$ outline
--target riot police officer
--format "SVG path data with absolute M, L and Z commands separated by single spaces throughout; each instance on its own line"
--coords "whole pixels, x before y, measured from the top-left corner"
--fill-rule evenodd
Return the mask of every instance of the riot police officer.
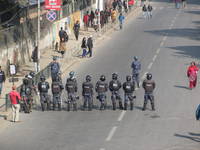
M 40 94 L 40 99 L 42 110 L 43 111 L 45 111 L 45 104 L 47 104 L 47 110 L 50 110 L 50 99 L 48 93 L 48 91 L 50 87 L 49 88 L 49 83 L 44 80 L 46 80 L 44 75 L 43 74 L 40 78 L 41 81 L 38 83 L 38 90 Z
M 76 111 L 77 111 L 77 100 L 79 97 L 77 95 L 78 88 L 77 83 L 77 81 L 75 77 L 75 72 L 71 71 L 69 74 L 70 77 L 68 78 L 66 83 L 65 88 L 68 94 L 67 109 L 69 112 L 70 110 L 71 104 L 73 104 L 73 110 Z
M 146 78 L 143 82 L 143 83 L 142 85 L 145 91 L 144 98 L 144 102 L 143 109 L 141 110 L 145 111 L 146 110 L 146 106 L 149 99 L 151 103 L 152 110 L 155 111 L 154 98 L 153 92 L 156 86 L 155 81 L 152 80 L 152 75 L 151 73 L 147 73 Z
M 88 103 L 88 110 L 90 111 L 92 110 L 93 100 L 93 84 L 91 83 L 91 79 L 92 79 L 90 75 L 87 75 L 86 78 L 86 83 L 85 81 L 82 85 L 82 94 L 84 98 L 84 102 L 83 107 L 84 111 L 86 108 Z
M 23 102 L 22 100 L 22 109 L 23 109 L 25 113 L 29 113 L 31 112 L 31 108 L 33 99 L 32 94 L 32 87 L 31 87 L 27 78 L 24 78 L 23 81 L 23 83 L 20 89 L 20 94 L 22 98 Z
M 128 102 L 129 100 L 130 102 L 130 110 L 133 110 L 134 104 L 134 98 L 135 98 L 137 97 L 133 95 L 133 94 L 135 90 L 135 86 L 134 82 L 131 82 L 131 76 L 127 75 L 129 76 L 126 76 L 126 81 L 123 85 L 123 89 L 125 94 L 124 97 L 124 110 L 127 110 Z
M 123 110 L 122 101 L 120 94 L 120 91 L 119 91 L 121 87 L 121 83 L 118 79 L 118 75 L 117 73 L 113 73 L 112 75 L 112 79 L 109 84 L 109 88 L 111 92 L 112 96 L 111 94 L 111 98 L 113 107 L 113 110 L 116 110 L 116 100 L 119 100 L 119 107 L 122 111 Z
M 100 108 L 100 110 L 106 109 L 106 93 L 108 90 L 108 84 L 105 82 L 106 78 L 103 74 L 102 76 L 101 74 L 100 79 L 96 84 L 96 88 L 95 89 L 98 94 L 97 99 L 99 99 L 100 103 L 101 103 Z
M 58 105 L 58 110 L 61 111 L 61 97 L 62 91 L 64 88 L 64 87 L 61 81 L 60 80 L 59 74 L 52 83 L 51 87 L 53 96 L 53 110 L 55 110 L 57 103 Z
M 137 56 L 134 56 L 134 61 L 133 61 L 131 66 L 132 68 L 132 76 L 133 82 L 135 82 L 136 83 L 138 88 L 140 87 L 139 82 L 140 82 L 140 78 L 139 77 L 141 69 L 141 65 L 140 61 L 139 61 Z

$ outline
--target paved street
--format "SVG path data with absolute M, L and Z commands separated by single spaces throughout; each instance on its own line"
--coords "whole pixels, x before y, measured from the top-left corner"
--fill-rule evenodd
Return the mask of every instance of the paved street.
M 143 104 L 143 89 L 136 90 L 136 105 L 134 111 L 112 111 L 111 107 L 110 92 L 108 95 L 109 110 L 100 112 L 98 108 L 90 112 L 85 111 L 71 112 L 64 111 L 60 112 L 47 112 L 35 111 L 29 115 L 27 114 L 21 114 L 22 123 L 17 124 L 7 123 L 8 127 L 0 130 L 0 150 L 26 150 L 108 150 L 200 150 L 200 123 L 195 120 L 194 114 L 197 106 L 200 102 L 199 97 L 199 83 L 196 89 L 190 90 L 187 88 L 189 83 L 186 74 L 186 69 L 191 61 L 198 61 L 200 57 L 200 16 L 200 2 L 197 0 L 188 0 L 187 8 L 183 9 L 175 9 L 173 4 L 166 0 L 157 0 L 152 3 L 154 8 L 153 14 L 153 18 L 149 20 L 143 18 L 141 13 L 138 17 L 128 20 L 122 31 L 116 31 L 111 35 L 104 36 L 104 41 L 94 48 L 94 57 L 90 59 L 85 59 L 76 64 L 71 67 L 76 73 L 80 85 L 87 74 L 91 74 L 95 84 L 101 73 L 105 75 L 110 82 L 112 72 L 118 72 L 121 79 L 124 83 L 126 75 L 131 74 L 130 66 L 134 55 L 138 56 L 142 63 L 142 69 L 141 78 L 147 72 L 151 72 L 157 84 L 155 95 L 156 112 L 152 112 L 149 108 L 145 112 L 141 111 Z M 95 105 L 100 104 L 95 98 Z M 80 99 L 78 104 L 82 104 L 82 99 Z M 66 98 L 65 91 L 62 97 Z

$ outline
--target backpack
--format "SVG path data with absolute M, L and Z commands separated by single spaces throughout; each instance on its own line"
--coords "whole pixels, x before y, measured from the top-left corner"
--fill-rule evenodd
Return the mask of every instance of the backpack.
M 31 88 L 30 87 L 26 87 L 25 90 L 26 95 L 31 95 L 32 93 Z
M 196 120 L 200 120 L 200 104 L 199 104 L 196 110 Z
M 52 85 L 52 92 L 56 94 L 61 92 L 61 90 L 59 82 L 53 82 Z
M 55 64 L 55 62 L 51 64 L 51 73 L 58 73 L 60 68 L 58 63 L 56 62 Z

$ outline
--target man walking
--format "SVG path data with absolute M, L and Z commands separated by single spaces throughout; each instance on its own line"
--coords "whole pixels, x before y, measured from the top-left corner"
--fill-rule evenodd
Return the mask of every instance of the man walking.
M 38 46 L 36 46 L 33 51 L 32 54 L 32 56 L 31 57 L 34 63 L 35 68 L 35 72 L 38 72 L 40 69 L 38 63 Z
M 0 68 L 0 98 L 1 96 L 1 95 L 3 87 L 3 83 L 4 83 L 6 79 L 4 71 L 1 69 L 1 65 Z
M 80 24 L 79 21 L 75 21 L 77 22 L 75 23 L 73 28 L 76 40 L 78 41 L 79 33 L 80 28 Z
M 90 36 L 87 40 L 87 45 L 89 52 L 88 50 L 89 56 L 90 57 L 92 57 L 92 53 L 93 43 L 92 35 L 90 35 Z
M 120 17 L 118 17 L 120 29 L 124 28 L 123 27 L 124 20 L 125 18 L 122 14 L 121 12 L 119 16 Z
M 10 99 L 12 108 L 12 122 L 20 122 L 19 119 L 19 115 L 20 105 L 19 100 L 21 100 L 20 94 L 16 91 L 16 86 L 14 86 L 13 85 L 12 90 L 9 94 Z

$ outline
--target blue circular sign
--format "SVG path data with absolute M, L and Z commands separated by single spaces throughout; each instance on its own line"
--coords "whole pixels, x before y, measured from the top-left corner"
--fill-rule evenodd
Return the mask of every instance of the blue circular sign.
M 52 21 L 56 20 L 57 14 L 56 16 L 56 12 L 52 11 L 49 11 L 46 16 L 48 20 L 52 22 Z

